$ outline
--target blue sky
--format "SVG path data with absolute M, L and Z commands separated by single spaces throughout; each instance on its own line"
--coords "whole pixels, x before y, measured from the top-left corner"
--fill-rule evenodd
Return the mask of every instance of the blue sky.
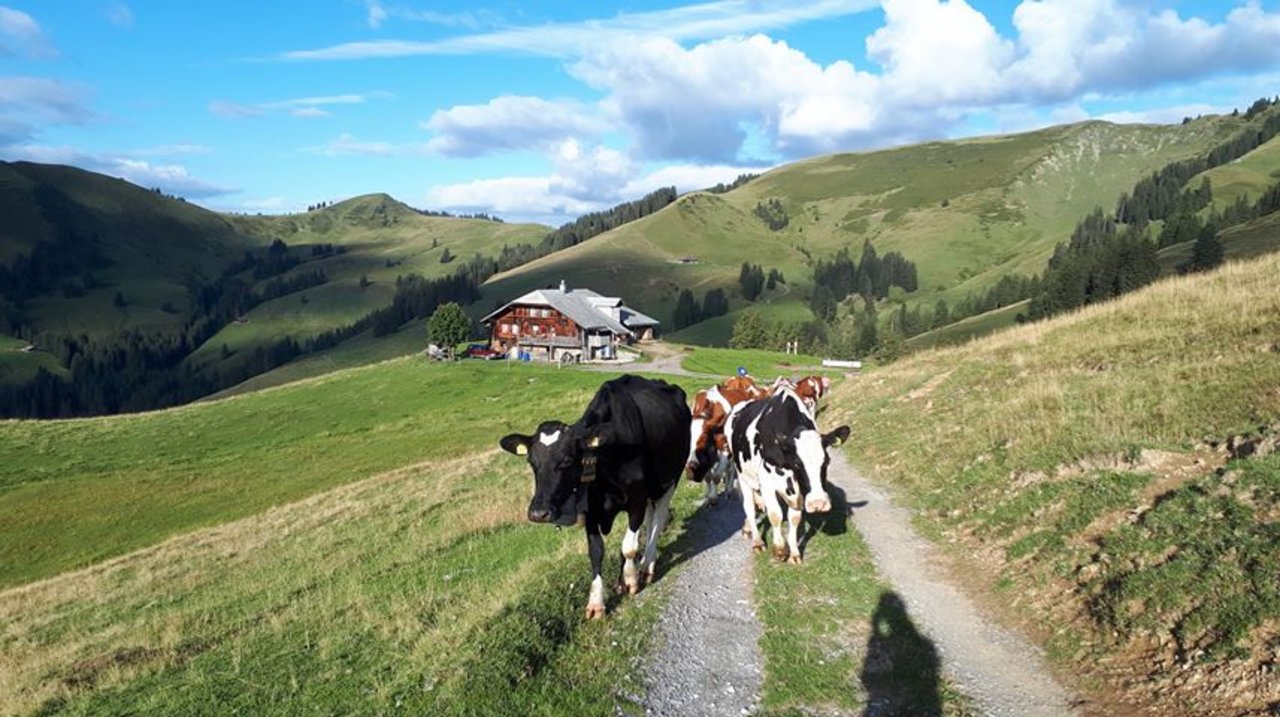
M 278 212 L 382 190 L 415 206 L 557 223 L 671 183 L 686 191 L 812 154 L 1025 129 L 1092 118 L 1129 122 L 1176 122 L 1184 116 L 1225 111 L 1280 92 L 1280 10 L 1276 3 L 1137 0 L 801 0 L 793 1 L 477 3 L 379 0 L 173 2 L 169 0 L 0 0 L 0 157 L 73 164 L 163 189 L 223 211 Z

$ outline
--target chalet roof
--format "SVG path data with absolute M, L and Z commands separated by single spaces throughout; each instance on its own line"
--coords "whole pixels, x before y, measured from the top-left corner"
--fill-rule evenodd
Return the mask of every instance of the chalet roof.
M 585 329 L 606 329 L 616 334 L 631 334 L 631 328 L 659 325 L 658 321 L 624 305 L 619 297 L 607 297 L 588 289 L 572 289 L 564 288 L 559 289 L 543 289 L 530 292 L 510 302 L 481 319 L 487 323 L 513 305 L 548 307 L 554 309 Z

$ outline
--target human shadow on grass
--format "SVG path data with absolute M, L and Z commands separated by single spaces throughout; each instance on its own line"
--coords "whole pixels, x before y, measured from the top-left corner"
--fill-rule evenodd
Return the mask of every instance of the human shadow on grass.
M 934 644 L 916 629 L 901 598 L 894 591 L 885 591 L 881 595 L 871 620 L 865 660 L 860 677 L 867 698 L 863 717 L 936 717 L 942 714 L 940 661 Z

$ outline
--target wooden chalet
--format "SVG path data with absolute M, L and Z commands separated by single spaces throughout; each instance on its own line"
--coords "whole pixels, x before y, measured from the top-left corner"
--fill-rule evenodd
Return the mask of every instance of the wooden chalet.
M 624 305 L 620 298 L 603 296 L 589 289 L 569 289 L 562 280 L 559 289 L 542 289 L 523 295 L 483 318 L 482 322 L 491 328 L 490 347 L 497 352 L 510 355 L 525 354 L 534 359 L 554 361 L 610 360 L 617 357 L 617 346 L 654 338 L 658 321 Z

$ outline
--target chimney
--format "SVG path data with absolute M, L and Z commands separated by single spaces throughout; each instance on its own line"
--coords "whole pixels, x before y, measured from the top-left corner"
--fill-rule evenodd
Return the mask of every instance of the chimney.
M 560 282 L 559 287 L 560 292 L 567 293 L 568 291 L 565 280 L 561 278 Z

